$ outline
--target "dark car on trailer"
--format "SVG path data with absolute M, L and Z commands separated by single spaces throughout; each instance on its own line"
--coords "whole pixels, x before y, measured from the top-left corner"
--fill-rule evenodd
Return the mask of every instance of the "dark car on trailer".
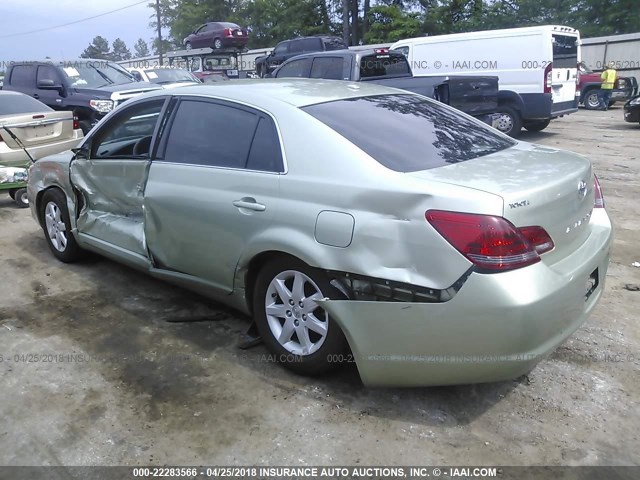
M 205 48 L 209 47 L 218 50 L 226 48 L 234 48 L 243 49 L 246 45 L 249 39 L 249 34 L 248 30 L 234 23 L 226 22 L 208 22 L 199 27 L 183 40 L 184 45 L 186 49 L 197 48 Z

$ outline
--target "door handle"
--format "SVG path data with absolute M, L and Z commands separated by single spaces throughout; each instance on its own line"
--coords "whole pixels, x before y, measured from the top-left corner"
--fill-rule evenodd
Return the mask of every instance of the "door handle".
M 266 210 L 266 206 L 262 204 L 256 202 L 255 198 L 247 197 L 232 202 L 234 206 L 238 208 L 252 210 L 261 212 Z

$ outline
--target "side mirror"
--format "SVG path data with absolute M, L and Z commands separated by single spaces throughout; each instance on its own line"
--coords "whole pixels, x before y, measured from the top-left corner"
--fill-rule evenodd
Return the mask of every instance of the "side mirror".
M 49 79 L 42 79 L 37 82 L 37 88 L 43 90 L 55 90 L 61 93 L 64 89 L 64 87 L 60 84 L 56 84 L 53 80 Z

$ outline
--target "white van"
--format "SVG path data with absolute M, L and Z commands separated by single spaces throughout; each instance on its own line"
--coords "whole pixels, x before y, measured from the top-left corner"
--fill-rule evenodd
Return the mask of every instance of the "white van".
M 390 47 L 403 52 L 409 61 L 415 76 L 440 75 L 491 75 L 499 77 L 500 122 L 498 128 L 509 135 L 516 136 L 523 125 L 529 131 L 542 131 L 551 119 L 577 111 L 577 66 L 581 59 L 579 30 L 564 26 L 539 26 L 531 27 L 474 32 L 407 39 L 396 42 Z

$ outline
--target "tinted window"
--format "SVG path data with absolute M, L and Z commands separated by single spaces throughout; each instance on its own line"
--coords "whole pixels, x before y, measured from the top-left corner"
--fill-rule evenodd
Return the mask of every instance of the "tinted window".
M 413 95 L 385 95 L 342 100 L 304 107 L 305 111 L 324 123 L 346 138 L 383 165 L 392 170 L 404 172 L 424 170 L 468 160 L 497 152 L 511 146 L 516 143 L 483 123 L 461 115 L 455 111 L 436 102 Z
M 271 120 L 263 116 L 259 121 L 251 147 L 246 166 L 247 169 L 254 170 L 277 172 L 281 172 L 284 170 L 279 139 L 275 126 Z
M 180 102 L 167 139 L 164 160 L 172 162 L 239 168 L 245 167 L 251 143 L 258 119 L 258 116 L 245 110 L 209 102 L 190 100 Z
M 295 40 L 290 42 L 289 47 L 289 53 L 301 53 L 303 50 L 303 41 L 301 40 Z
M 322 51 L 322 43 L 320 38 L 306 38 L 301 41 L 303 51 L 308 52 Z
M 573 36 L 559 35 L 553 35 L 553 68 L 576 68 L 578 61 L 577 57 L 578 51 L 577 38 Z
M 283 43 L 277 45 L 274 50 L 274 54 L 277 55 L 282 55 L 287 53 L 288 49 L 288 42 L 281 42 Z
M 42 80 L 50 80 L 54 82 L 54 84 L 58 85 L 61 83 L 60 78 L 56 69 L 50 66 L 39 66 L 37 72 L 37 82 L 40 82 Z
M 377 54 L 362 57 L 360 64 L 360 74 L 361 78 L 368 78 L 386 76 L 403 75 L 407 75 L 411 73 L 408 63 L 405 56 L 400 54 Z
M 10 82 L 12 86 L 21 87 L 35 87 L 35 66 L 31 65 L 18 65 L 13 67 Z
M 132 158 L 150 153 L 152 136 L 165 99 L 158 99 L 128 108 L 112 119 L 102 128 L 98 131 L 92 142 L 92 158 L 100 159 L 109 158 Z
M 39 101 L 29 96 L 21 94 L 0 94 L 0 115 L 5 115 L 29 113 L 51 111 L 53 110 Z
M 335 37 L 326 38 L 322 39 L 324 44 L 325 50 L 329 51 L 334 50 L 347 49 L 348 47 L 341 38 Z
M 313 60 L 310 78 L 318 78 L 339 80 L 343 80 L 343 59 L 339 57 L 320 57 Z
M 308 77 L 309 66 L 310 60 L 305 58 L 306 59 L 294 60 L 282 66 L 278 71 L 276 76 L 277 78 L 286 77 Z

